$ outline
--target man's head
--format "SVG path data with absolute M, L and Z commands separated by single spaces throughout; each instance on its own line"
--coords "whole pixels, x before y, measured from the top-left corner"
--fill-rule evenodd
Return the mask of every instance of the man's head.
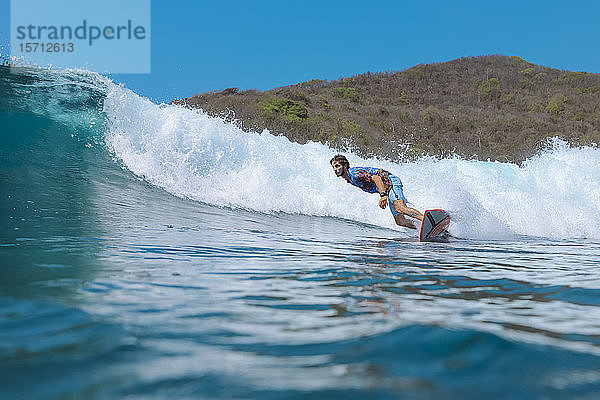
M 346 157 L 340 154 L 339 154 L 335 156 L 330 160 L 330 163 L 335 172 L 336 176 L 343 176 L 346 171 L 350 168 L 350 165 Z

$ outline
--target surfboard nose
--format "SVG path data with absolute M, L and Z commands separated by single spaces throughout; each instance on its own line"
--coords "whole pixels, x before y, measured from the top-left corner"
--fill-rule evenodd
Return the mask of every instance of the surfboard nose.
M 419 237 L 421 241 L 430 241 L 442 237 L 447 230 L 450 223 L 450 216 L 445 210 L 439 209 L 433 209 L 425 211 L 422 223 Z

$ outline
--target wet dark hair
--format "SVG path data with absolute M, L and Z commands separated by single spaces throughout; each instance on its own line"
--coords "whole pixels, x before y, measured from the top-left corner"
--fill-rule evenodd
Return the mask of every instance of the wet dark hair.
M 337 155 L 336 155 L 330 160 L 330 164 L 331 164 L 335 161 L 337 161 L 343 165 L 346 169 L 350 168 L 350 166 L 349 162 L 345 156 L 340 154 Z

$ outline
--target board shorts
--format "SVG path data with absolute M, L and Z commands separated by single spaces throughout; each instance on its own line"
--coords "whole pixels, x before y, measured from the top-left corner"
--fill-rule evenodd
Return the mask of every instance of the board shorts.
M 407 201 L 403 193 L 402 187 L 402 183 L 400 179 L 394 175 L 390 173 L 389 177 L 392 183 L 392 186 L 389 191 L 388 196 L 388 205 L 391 212 L 394 217 L 399 214 L 395 207 L 392 203 L 396 200 L 403 200 L 406 205 Z

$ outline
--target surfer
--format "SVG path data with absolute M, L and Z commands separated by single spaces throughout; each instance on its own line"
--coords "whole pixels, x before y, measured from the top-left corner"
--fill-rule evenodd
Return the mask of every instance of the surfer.
M 356 167 L 350 168 L 349 162 L 345 156 L 338 154 L 331 159 L 330 163 L 337 177 L 342 177 L 349 183 L 367 192 L 380 194 L 379 206 L 384 210 L 389 203 L 390 210 L 395 220 L 396 224 L 413 229 L 418 229 L 413 221 L 409 220 L 405 216 L 412 217 L 422 221 L 424 216 L 417 210 L 406 206 L 407 201 L 402 190 L 402 183 L 399 178 L 387 171 L 371 167 Z

